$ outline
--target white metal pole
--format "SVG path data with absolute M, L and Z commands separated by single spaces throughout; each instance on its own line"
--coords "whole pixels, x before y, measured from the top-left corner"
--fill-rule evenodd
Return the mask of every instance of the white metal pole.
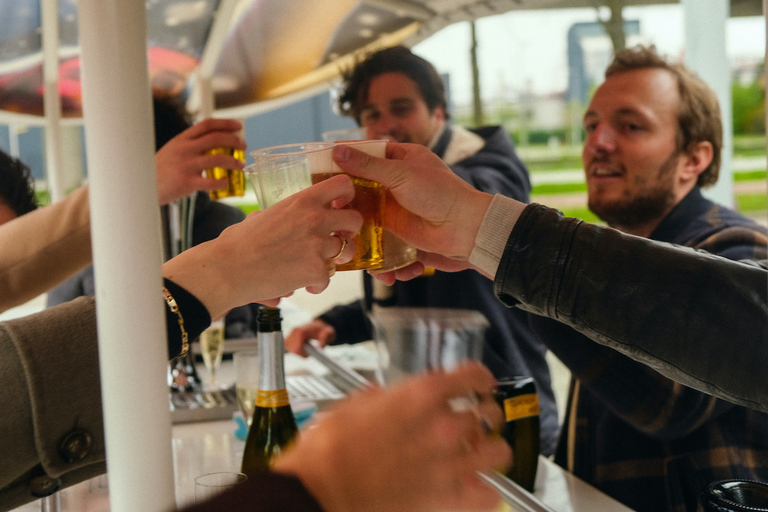
M 100 358 L 111 508 L 112 512 L 167 511 L 175 508 L 170 416 L 166 381 L 167 359 L 165 316 L 160 292 L 162 252 L 160 220 L 155 172 L 151 95 L 148 67 L 145 3 L 131 0 L 80 0 L 78 4 L 82 65 L 83 105 L 89 173 L 92 229 Z
M 715 186 L 704 190 L 704 194 L 712 200 L 729 207 L 734 207 L 732 163 L 733 153 L 732 109 L 731 100 L 731 75 L 726 49 L 726 25 L 730 10 L 730 0 L 682 0 L 685 22 L 685 54 L 686 64 L 698 73 L 716 92 L 720 105 L 723 124 L 723 142 L 719 180 Z
M 66 194 L 63 178 L 61 128 L 61 100 L 59 92 L 59 37 L 58 0 L 42 0 L 42 12 L 41 16 L 43 61 L 44 99 L 45 130 L 44 134 L 46 154 L 46 175 L 51 202 L 56 202 L 63 198 Z

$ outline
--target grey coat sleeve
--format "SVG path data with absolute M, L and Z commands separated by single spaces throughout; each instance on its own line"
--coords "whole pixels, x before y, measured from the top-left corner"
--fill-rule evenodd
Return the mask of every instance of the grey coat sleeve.
M 0 425 L 0 510 L 9 510 L 39 498 L 33 494 L 50 485 L 68 486 L 106 472 L 94 299 L 82 297 L 31 316 L 0 323 L 0 410 L 4 411 Z
M 511 233 L 495 279 L 495 292 L 504 303 L 560 321 L 593 339 L 650 366 L 669 378 L 699 390 L 747 407 L 768 411 L 768 374 L 764 367 L 768 357 L 768 271 L 754 264 L 735 262 L 690 249 L 655 242 L 564 217 L 557 211 L 538 205 L 529 205 L 523 212 Z

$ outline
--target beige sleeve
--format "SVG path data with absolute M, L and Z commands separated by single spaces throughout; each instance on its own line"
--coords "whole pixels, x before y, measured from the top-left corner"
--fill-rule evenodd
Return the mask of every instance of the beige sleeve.
M 91 247 L 88 186 L 79 188 L 57 203 L 38 209 L 0 226 L 0 312 L 28 301 L 68 278 L 92 261 Z
M 476 267 L 490 276 L 495 276 L 508 239 L 515 224 L 526 204 L 505 196 L 496 194 L 493 199 L 488 209 L 476 236 L 475 245 L 469 257 L 469 262 Z
M 34 477 L 59 479 L 64 487 L 105 472 L 105 458 L 95 306 L 93 298 L 82 297 L 30 316 L 0 323 L 0 406 L 3 416 L 0 429 L 0 510 L 12 509 L 36 498 L 31 493 Z M 80 442 L 69 446 L 66 440 Z

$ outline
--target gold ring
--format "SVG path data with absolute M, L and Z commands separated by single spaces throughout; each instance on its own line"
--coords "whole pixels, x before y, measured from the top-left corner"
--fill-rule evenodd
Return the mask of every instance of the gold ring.
M 338 238 L 341 242 L 341 247 L 337 254 L 330 259 L 334 260 L 340 257 L 344 251 L 347 245 L 347 240 L 343 237 L 337 234 L 332 235 Z

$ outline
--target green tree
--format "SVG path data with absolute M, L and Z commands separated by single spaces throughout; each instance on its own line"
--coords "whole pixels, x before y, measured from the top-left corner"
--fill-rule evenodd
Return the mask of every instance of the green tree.
M 733 130 L 734 134 L 764 134 L 766 129 L 765 120 L 765 91 L 762 82 L 755 80 L 748 84 L 742 84 L 738 81 L 734 81 L 731 87 L 732 99 L 732 108 Z
M 480 75 L 477 52 L 478 46 L 475 20 L 470 22 L 471 30 L 471 44 L 470 53 L 472 73 L 473 112 L 473 120 L 474 126 L 481 126 L 484 122 L 484 118 L 483 107 L 480 89 Z

